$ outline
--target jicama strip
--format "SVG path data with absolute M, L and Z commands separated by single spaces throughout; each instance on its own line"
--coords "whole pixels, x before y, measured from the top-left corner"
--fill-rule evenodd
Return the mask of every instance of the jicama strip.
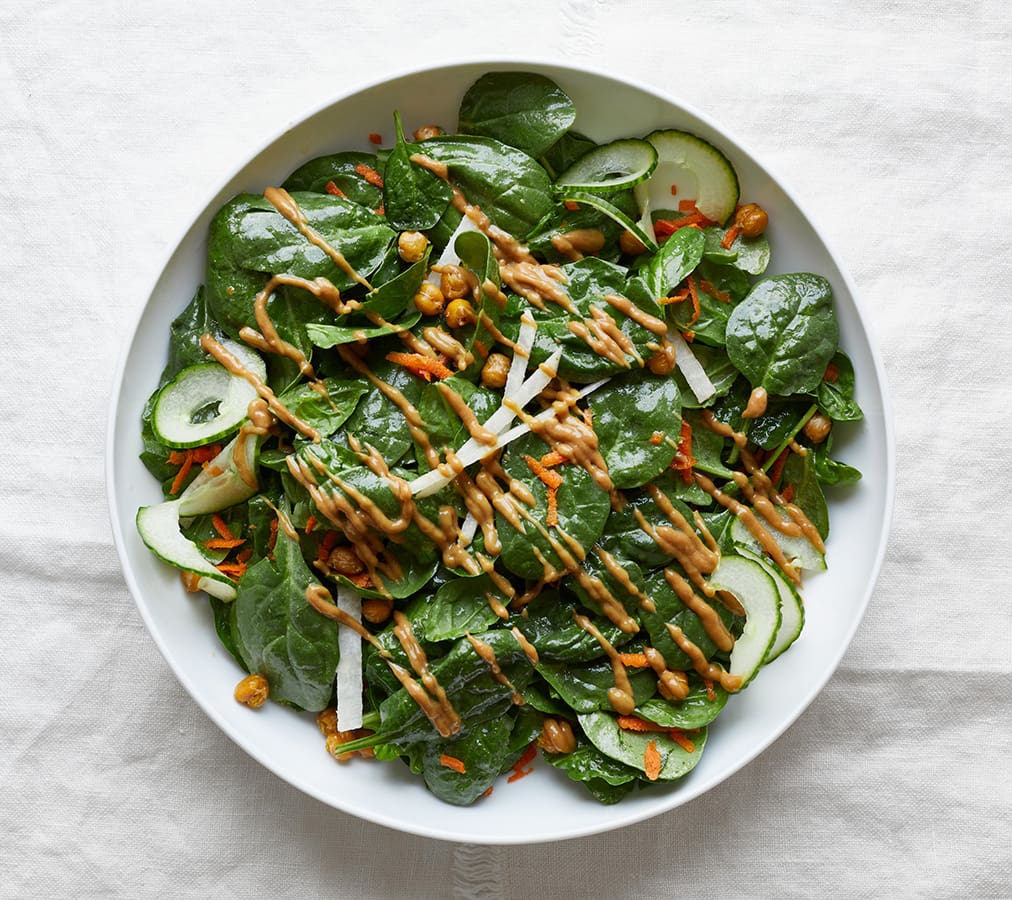
M 561 356 L 561 350 L 558 350 L 532 373 L 521 385 L 511 403 L 514 409 L 509 409 L 504 404 L 483 423 L 483 427 L 499 435 L 516 417 L 515 409 L 521 409 L 541 392 L 555 376 Z M 455 476 L 453 472 L 446 474 L 438 469 L 434 469 L 411 481 L 412 493 L 420 498 L 433 494 L 452 481 Z M 464 467 L 479 461 L 503 445 L 499 443 L 492 445 L 471 438 L 454 454 Z
M 340 656 L 336 674 L 337 678 L 336 694 L 337 726 L 339 731 L 351 731 L 362 727 L 363 709 L 362 637 L 349 626 L 340 625 L 338 638 Z M 360 623 L 362 603 L 359 594 L 341 585 L 337 591 L 337 607 Z
M 521 318 L 521 324 L 516 346 L 504 389 L 503 401 L 513 398 L 522 385 L 525 378 L 530 355 L 537 329 L 535 322 L 526 311 Z
M 704 403 L 714 395 L 716 389 L 703 368 L 692 352 L 690 346 L 676 329 L 670 327 L 666 337 L 675 347 L 676 363 L 686 381 L 700 403 Z
M 529 425 L 525 423 L 520 423 L 501 435 L 494 450 L 504 446 L 522 436 L 531 430 Z M 584 398 L 608 382 L 611 378 L 605 378 L 583 388 L 579 393 L 580 398 Z M 554 414 L 553 408 L 548 408 L 532 418 L 536 421 L 544 421 Z
M 469 216 L 463 215 L 459 224 L 449 239 L 438 259 L 432 267 L 440 267 L 448 265 L 459 265 L 461 261 L 455 250 L 455 243 L 458 236 L 469 231 L 481 231 L 478 226 Z M 439 287 L 442 273 L 431 270 L 425 281 Z

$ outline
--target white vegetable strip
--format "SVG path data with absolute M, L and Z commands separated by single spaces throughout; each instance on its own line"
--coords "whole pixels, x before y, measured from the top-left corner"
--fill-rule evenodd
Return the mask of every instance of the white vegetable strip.
M 503 401 L 512 399 L 523 384 L 537 328 L 535 321 L 525 312 L 521 319 L 521 324 L 516 346 L 504 389 Z
M 561 348 L 534 371 L 521 385 L 511 403 L 517 408 L 523 408 L 541 392 L 555 376 L 561 356 Z M 455 476 L 452 472 L 447 475 L 435 469 L 416 478 L 411 484 L 412 493 L 421 498 L 433 494 L 452 481 Z M 500 442 L 491 445 L 470 438 L 455 454 L 464 467 L 479 461 L 504 445 Z M 511 424 L 516 415 L 514 411 L 501 405 L 483 424 L 485 428 L 498 435 Z
M 447 265 L 458 265 L 461 261 L 455 250 L 455 242 L 458 236 L 468 231 L 481 231 L 475 223 L 469 216 L 464 215 L 459 224 L 451 236 L 437 261 L 432 265 L 440 267 Z M 425 281 L 438 287 L 440 284 L 441 274 L 437 272 L 430 272 Z
M 506 445 L 530 431 L 530 426 L 524 422 L 501 434 L 495 449 Z M 585 387 L 579 392 L 579 396 L 583 398 L 595 391 L 609 381 L 611 378 L 606 378 Z M 535 421 L 542 421 L 554 414 L 554 410 L 551 408 L 545 410 L 533 417 Z
M 476 533 L 478 523 L 476 518 L 473 514 L 469 512 L 460 529 L 460 534 L 461 542 L 468 545 Z
M 676 363 L 699 402 L 704 403 L 714 395 L 716 389 L 703 368 L 692 352 L 689 345 L 677 330 L 669 328 L 666 338 L 674 345 L 676 354 Z
M 339 625 L 339 649 L 340 655 L 337 671 L 337 726 L 339 731 L 348 731 L 361 728 L 363 719 L 362 638 L 353 629 L 344 625 Z M 341 585 L 337 591 L 337 607 L 360 623 L 362 603 L 360 595 Z

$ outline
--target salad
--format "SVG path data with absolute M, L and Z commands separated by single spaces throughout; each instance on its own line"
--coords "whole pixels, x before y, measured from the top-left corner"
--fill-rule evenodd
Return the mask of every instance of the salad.
M 805 613 L 799 591 L 803 572 L 824 569 L 829 520 L 824 488 L 853 483 L 861 474 L 831 455 L 835 427 L 859 419 L 852 364 L 840 349 L 830 283 L 815 273 L 766 275 L 775 225 L 759 205 L 742 201 L 736 170 L 719 148 L 675 128 L 601 143 L 575 130 L 576 106 L 557 84 L 538 74 L 491 71 L 464 93 L 456 132 L 393 115 L 393 141 L 369 134 L 372 151 L 350 150 L 310 160 L 261 195 L 239 194 L 210 223 L 206 280 L 170 328 L 168 363 L 144 410 L 142 460 L 163 486 L 164 502 L 139 509 L 136 527 L 147 546 L 209 600 L 217 636 L 244 672 L 234 696 L 254 709 L 268 699 L 317 716 L 324 748 L 339 760 L 401 760 L 444 802 L 467 805 L 529 772 L 537 755 L 608 804 L 639 788 L 683 778 L 699 762 L 713 718 L 801 635 Z

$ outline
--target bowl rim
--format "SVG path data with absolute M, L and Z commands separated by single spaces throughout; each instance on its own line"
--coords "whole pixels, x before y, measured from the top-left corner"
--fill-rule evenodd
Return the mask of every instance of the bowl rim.
M 705 112 L 663 88 L 623 74 L 596 71 L 588 65 L 555 62 L 541 56 L 484 55 L 458 56 L 437 65 L 419 65 L 387 70 L 381 77 L 362 79 L 312 105 L 274 129 L 220 179 L 194 211 L 188 213 L 164 255 L 135 312 L 114 372 L 106 431 L 105 460 L 106 499 L 114 544 L 127 587 L 148 633 L 179 682 L 212 722 L 237 746 L 271 773 L 301 792 L 341 812 L 397 831 L 439 840 L 490 845 L 520 845 L 572 839 L 608 832 L 666 813 L 698 798 L 732 776 L 768 749 L 806 711 L 837 670 L 865 614 L 881 572 L 893 520 L 896 480 L 895 438 L 891 395 L 880 348 L 865 306 L 851 276 L 830 240 L 785 180 L 731 130 Z M 681 109 L 727 139 L 769 175 L 815 233 L 838 270 L 853 303 L 873 363 L 882 409 L 885 468 L 881 529 L 862 597 L 835 653 L 795 707 L 793 714 L 727 768 L 678 792 L 671 792 L 659 807 L 626 809 L 613 805 L 616 815 L 605 823 L 573 828 L 552 837 L 519 838 L 506 835 L 477 835 L 433 825 L 426 827 L 405 823 L 374 809 L 366 816 L 358 809 L 346 808 L 296 773 L 279 773 L 256 747 L 247 746 L 230 724 L 211 707 L 189 677 L 178 666 L 142 602 L 143 593 L 132 568 L 117 507 L 115 440 L 127 363 L 142 320 L 164 274 L 192 228 L 223 191 L 242 171 L 294 128 L 341 102 L 390 82 L 424 74 L 476 66 L 540 72 L 548 69 L 601 78 L 653 97 Z

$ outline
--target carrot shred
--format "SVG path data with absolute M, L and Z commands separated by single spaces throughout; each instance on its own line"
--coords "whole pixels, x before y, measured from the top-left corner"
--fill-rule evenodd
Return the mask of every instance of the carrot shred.
M 733 223 L 726 232 L 721 241 L 721 247 L 724 249 L 730 249 L 740 232 L 740 227 Z
M 650 666 L 644 653 L 619 653 L 619 659 L 623 665 L 632 668 L 645 668 Z
M 219 536 L 227 540 L 236 540 L 235 536 L 230 530 L 227 524 L 219 514 L 215 514 L 212 518 L 212 524 Z
M 533 767 L 527 767 L 534 759 L 537 752 L 536 743 L 532 742 L 513 766 L 513 774 L 507 778 L 507 782 L 511 783 L 530 774 L 533 771 Z
M 184 451 L 172 450 L 167 459 L 169 464 L 178 466 L 184 463 L 190 454 L 190 451 Z
M 336 542 L 339 533 L 335 531 L 328 531 L 324 536 L 318 547 L 317 554 L 317 562 L 324 562 L 328 557 Z
M 489 797 L 493 792 L 493 786 L 489 786 L 486 790 L 481 796 L 484 798 Z
M 550 451 L 542 456 L 540 460 L 540 464 L 545 467 L 551 467 L 569 462 L 567 457 L 558 451 Z
M 692 343 L 695 338 L 695 332 L 690 329 L 681 332 L 682 336 L 688 343 Z
M 673 183 L 670 187 L 670 192 L 672 196 L 676 196 L 678 192 L 677 185 Z
M 178 493 L 191 469 L 193 464 L 193 455 L 191 450 L 188 450 L 184 459 L 170 487 L 169 493 L 172 495 Z
M 363 163 L 356 165 L 354 171 L 368 183 L 378 188 L 382 188 L 384 184 L 382 177 L 375 169 Z
M 707 695 L 707 699 L 711 702 L 715 701 L 716 697 L 714 689 L 714 682 L 709 679 L 704 679 L 703 682 Z
M 671 468 L 681 473 L 683 480 L 687 484 L 692 483 L 692 470 L 696 462 L 692 454 L 692 430 L 690 424 L 683 420 L 680 437 L 674 459 L 671 464 Z
M 790 452 L 789 449 L 785 449 L 778 457 L 770 469 L 768 475 L 772 484 L 776 485 L 780 480 Z
M 230 539 L 226 538 L 213 538 L 204 542 L 204 546 L 210 549 L 233 549 L 245 543 L 245 539 L 235 538 Z
M 695 200 L 691 199 L 684 199 L 678 202 L 678 211 L 685 213 L 694 213 L 698 211 Z
M 668 728 L 632 715 L 621 715 L 617 717 L 617 723 L 621 729 L 628 731 L 643 732 L 664 732 L 669 730 Z
M 694 277 L 690 275 L 687 278 L 688 285 L 693 308 L 693 314 L 688 324 L 693 324 L 699 319 L 701 311 L 696 283 Z
M 191 592 L 196 592 L 199 588 L 199 584 L 200 576 L 193 572 L 187 571 L 181 571 L 181 580 L 186 591 Z
M 382 204 L 373 211 L 380 216 L 385 216 L 385 206 Z
M 409 353 L 391 352 L 386 355 L 387 360 L 403 366 L 417 376 L 423 378 L 427 381 L 431 381 L 433 376 L 440 380 L 452 376 L 453 372 L 440 361 L 417 353 Z
M 795 491 L 793 484 L 789 484 L 780 492 L 783 499 L 786 503 L 790 503 L 793 500 Z
M 372 578 L 368 572 L 364 572 L 355 575 L 345 576 L 346 578 L 358 587 L 363 589 L 372 588 L 373 586 Z
M 557 488 L 548 488 L 547 495 L 546 525 L 549 527 L 557 527 L 559 523 L 558 512 Z
M 649 440 L 649 443 L 654 446 L 659 446 L 663 442 L 664 438 L 664 432 L 654 431 Z
M 308 517 L 304 531 L 307 535 L 311 533 L 317 524 L 317 520 L 313 514 Z
M 660 298 L 658 301 L 659 305 L 667 305 L 682 302 L 690 297 L 690 294 L 688 288 L 683 288 L 670 297 Z
M 440 765 L 462 774 L 466 774 L 466 766 L 463 761 L 455 757 L 443 753 L 439 758 Z
M 661 761 L 661 757 L 655 739 L 648 742 L 644 751 L 644 767 L 646 776 L 650 781 L 654 781 L 658 779 L 662 768 Z
M 252 556 L 253 551 L 252 548 L 246 548 L 238 553 L 235 558 L 236 562 L 243 563 L 247 563 Z
M 730 294 L 719 290 L 709 280 L 701 280 L 699 283 L 699 288 L 722 303 L 729 303 L 731 299 Z
M 238 561 L 231 563 L 221 563 L 215 567 L 222 573 L 237 581 L 244 575 L 247 570 L 246 564 Z
M 383 139 L 381 133 L 370 133 L 368 136 L 369 141 L 374 145 L 378 145 L 382 144 Z
M 831 383 L 836 383 L 839 377 L 839 368 L 836 363 L 831 361 L 827 366 L 822 380 Z
M 565 208 L 570 211 L 574 211 L 579 209 L 579 204 L 574 201 L 568 200 L 564 204 Z
M 684 750 L 688 753 L 693 753 L 695 749 L 694 743 L 687 736 L 684 732 L 678 729 L 669 729 L 668 736 Z
M 346 194 L 331 180 L 325 186 L 326 193 L 335 196 L 345 198 Z
M 546 485 L 549 489 L 561 487 L 563 481 L 563 476 L 558 472 L 553 469 L 547 467 L 541 462 L 529 455 L 525 455 L 524 459 L 534 475 Z

